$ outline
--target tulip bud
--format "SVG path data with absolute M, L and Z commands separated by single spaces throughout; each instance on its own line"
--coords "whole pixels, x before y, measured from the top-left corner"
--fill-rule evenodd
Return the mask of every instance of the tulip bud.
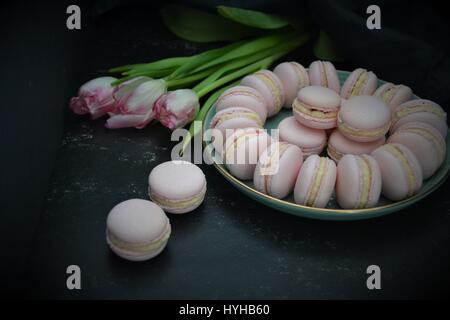
M 74 113 L 81 115 L 90 114 L 92 119 L 95 119 L 100 117 L 114 109 L 114 100 L 112 96 L 114 88 L 110 84 L 117 79 L 113 77 L 100 77 L 91 80 L 82 85 L 79 89 L 77 97 L 72 97 L 69 106 Z
M 167 88 L 165 81 L 161 79 L 157 80 L 147 77 L 137 77 L 118 85 L 114 91 L 113 97 L 116 102 L 116 107 L 114 111 L 109 113 L 111 117 L 107 120 L 106 127 L 111 129 L 129 127 L 134 127 L 140 129 L 146 126 L 154 118 L 153 105 L 158 98 L 166 92 Z
M 163 125 L 173 130 L 184 126 L 194 119 L 199 109 L 199 99 L 197 95 L 193 90 L 187 89 L 181 89 L 169 92 L 161 96 L 156 102 L 153 109 L 155 115 L 155 119 L 159 120 Z

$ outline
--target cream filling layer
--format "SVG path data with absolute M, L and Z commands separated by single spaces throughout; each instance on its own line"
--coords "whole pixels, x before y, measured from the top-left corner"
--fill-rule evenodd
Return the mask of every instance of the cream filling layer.
M 240 112 L 232 112 L 224 115 L 217 119 L 217 121 L 212 124 L 211 127 L 216 127 L 223 123 L 223 122 L 227 121 L 231 119 L 244 117 L 250 119 L 254 121 L 258 124 L 259 128 L 263 126 L 262 122 L 259 116 L 256 114 L 252 112 L 242 111 L 238 111 Z
M 278 158 L 278 165 L 281 158 L 283 154 L 287 149 L 289 145 L 289 144 L 284 142 L 280 142 L 278 145 L 278 150 L 275 150 L 271 155 L 268 162 L 266 166 L 267 168 L 271 168 L 273 164 L 276 159 L 277 156 Z M 270 183 L 271 179 L 274 174 L 269 174 L 264 176 L 264 189 L 266 194 L 270 193 L 269 187 L 270 189 Z M 278 170 L 280 169 L 279 167 Z
M 383 92 L 381 94 L 381 99 L 386 103 L 390 103 L 394 96 L 397 92 L 398 91 L 398 87 L 396 86 L 392 86 L 388 88 Z
M 298 86 L 299 88 L 303 88 L 306 84 L 306 76 L 304 70 L 296 64 L 294 63 L 292 63 L 293 68 L 294 68 L 298 78 Z
M 404 107 L 399 110 L 395 111 L 392 117 L 392 121 L 395 122 L 401 118 L 402 117 L 413 113 L 420 112 L 430 112 L 434 114 L 443 120 L 446 121 L 447 114 L 438 107 L 434 105 L 430 104 L 425 104 L 421 105 Z
M 372 175 L 371 168 L 369 162 L 366 157 L 363 155 L 356 158 L 359 160 L 357 160 L 362 173 L 362 179 L 360 187 L 361 189 L 361 193 L 359 201 L 357 208 L 364 208 L 366 207 L 369 200 L 370 188 L 371 190 L 373 176 Z
M 282 105 L 281 104 L 281 99 L 280 95 L 281 95 L 280 89 L 272 78 L 263 72 L 258 72 L 254 75 L 257 75 L 270 89 L 272 93 L 272 97 L 274 98 L 275 102 L 275 107 L 277 112 L 281 109 Z
M 354 136 L 367 137 L 375 137 L 384 135 L 388 130 L 390 125 L 390 123 L 389 123 L 384 126 L 380 128 L 369 130 L 363 131 L 359 131 L 355 129 L 354 129 L 346 124 L 338 117 L 338 119 L 339 129 L 350 135 Z
M 333 111 L 325 112 L 320 110 L 314 109 L 309 109 L 297 99 L 295 99 L 293 103 L 293 108 L 298 111 L 302 113 L 304 113 L 310 116 L 315 118 L 326 119 L 336 119 L 337 115 L 337 111 Z
M 342 158 L 344 154 L 337 151 L 332 145 L 328 144 L 327 151 L 327 152 L 334 160 L 338 161 Z
M 233 141 L 233 143 L 231 143 L 225 151 L 225 156 L 226 162 L 228 162 L 227 160 L 229 157 L 230 150 L 235 149 L 235 150 L 242 144 L 242 140 L 244 140 L 244 141 L 253 137 L 261 136 L 260 135 L 261 133 L 257 131 L 255 131 L 255 132 L 243 134 Z
M 357 80 L 353 86 L 350 92 L 349 98 L 350 98 L 356 95 L 360 94 L 368 78 L 368 74 L 366 71 L 362 71 L 360 75 L 358 76 Z
M 162 197 L 151 192 L 150 194 L 150 198 L 155 202 L 164 207 L 166 207 L 172 209 L 183 209 L 192 206 L 196 204 L 202 200 L 205 194 L 206 190 L 206 186 L 203 186 L 203 187 L 200 193 L 188 199 L 182 200 L 170 200 L 164 197 Z
M 413 195 L 415 190 L 416 180 L 412 166 L 403 152 L 398 147 L 391 144 L 387 144 L 383 146 L 385 149 L 402 162 L 403 166 L 405 169 L 407 174 L 408 184 L 408 197 Z
M 312 187 L 309 193 L 307 198 L 306 205 L 311 206 L 313 206 L 315 202 L 321 185 L 325 174 L 327 161 L 326 158 L 322 157 L 321 156 L 318 168 L 314 178 L 314 182 Z
M 146 244 L 136 244 L 134 245 L 123 241 L 114 236 L 111 232 L 107 231 L 108 238 L 111 243 L 112 244 L 119 249 L 132 253 L 145 253 L 154 251 L 161 247 L 169 238 L 171 233 L 169 221 L 166 226 L 164 234 L 158 239 L 150 243 Z
M 431 141 L 435 148 L 437 152 L 440 161 L 444 160 L 444 154 L 445 144 L 442 140 L 437 137 L 430 131 L 426 129 L 422 128 L 406 128 L 402 130 L 397 131 L 400 133 L 401 132 L 411 132 L 423 137 L 427 140 Z

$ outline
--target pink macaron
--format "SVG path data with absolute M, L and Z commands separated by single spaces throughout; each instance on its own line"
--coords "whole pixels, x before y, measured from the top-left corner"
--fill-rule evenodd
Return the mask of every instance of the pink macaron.
M 424 180 L 431 177 L 444 161 L 446 152 L 446 142 L 437 129 L 426 123 L 416 122 L 408 122 L 397 128 L 397 130 L 389 137 L 388 142 L 393 143 L 398 143 L 404 145 L 415 155 L 421 166 Z
M 286 142 L 278 142 L 276 143 L 272 143 L 261 155 L 255 170 L 253 179 L 255 188 L 259 191 L 279 199 L 286 197 L 293 189 L 301 166 L 303 162 L 303 154 L 300 148 Z
M 272 116 L 279 112 L 284 104 L 285 100 L 284 93 L 284 89 L 281 81 L 276 74 L 269 70 L 261 70 L 253 74 L 245 77 L 241 80 L 241 85 L 251 87 L 257 90 L 263 96 L 267 106 L 268 116 Z
M 405 146 L 397 143 L 388 143 L 376 149 L 371 155 L 375 158 L 379 165 L 382 177 L 382 193 L 385 197 L 394 201 L 398 201 L 410 197 L 418 192 L 422 185 L 422 171 L 419 162 L 412 152 Z
M 337 168 L 336 191 L 337 200 L 340 206 L 345 209 L 357 209 L 373 207 L 377 204 L 381 193 L 382 183 L 381 172 L 377 162 L 371 155 L 356 155 L 346 154 L 339 162 Z
M 383 137 L 389 129 L 391 112 L 390 108 L 380 99 L 376 97 L 360 95 L 362 96 L 355 96 L 348 100 L 343 100 L 338 115 L 338 127 L 341 133 L 348 138 L 355 141 L 364 142 L 376 141 Z
M 309 78 L 310 82 L 310 85 L 314 85 L 326 87 L 338 93 L 340 92 L 340 82 L 336 70 L 334 66 L 331 62 L 325 61 L 315 61 L 310 64 L 308 71 Z
M 425 122 L 436 128 L 444 138 L 447 136 L 447 114 L 438 104 L 432 101 L 423 99 L 416 99 L 404 103 L 394 108 L 392 115 L 392 124 L 390 130 L 391 133 L 395 132 L 400 126 L 408 122 Z
M 225 165 L 233 176 L 239 179 L 246 180 L 252 179 L 259 157 L 262 153 L 272 142 L 272 138 L 268 135 L 264 129 L 254 128 L 247 128 L 245 129 L 238 129 L 226 139 L 224 150 L 224 155 Z
M 293 103 L 293 114 L 297 121 L 309 127 L 317 129 L 328 129 L 336 127 L 337 114 L 341 101 L 340 97 L 334 90 L 319 86 L 309 86 L 301 89 L 298 93 L 296 98 Z
M 346 80 L 343 85 L 341 90 L 341 94 L 342 98 L 346 99 L 350 99 L 352 97 L 362 95 L 372 95 L 375 91 L 377 87 L 377 76 L 372 72 L 362 68 L 358 68 L 351 73 Z
M 384 136 L 377 140 L 370 142 L 359 142 L 351 140 L 347 138 L 337 129 L 335 129 L 328 139 L 327 152 L 330 158 L 337 162 L 344 156 L 347 154 L 359 155 L 364 154 L 369 154 L 380 146 L 384 144 L 386 140 Z
M 320 154 L 325 147 L 327 138 L 325 130 L 319 129 L 315 129 L 305 126 L 301 124 L 292 116 L 284 119 L 280 122 L 278 126 L 279 132 L 279 140 L 287 142 L 293 144 L 299 147 L 303 151 L 304 156 L 308 156 L 312 154 Z
M 284 108 L 291 108 L 293 102 L 296 97 L 299 90 L 304 87 L 309 86 L 309 78 L 307 70 L 300 64 L 296 62 L 283 62 L 276 66 L 273 71 L 278 77 L 283 84 L 285 99 Z
M 267 116 L 267 109 L 266 104 L 264 98 L 257 90 L 250 87 L 244 86 L 237 86 L 230 88 L 223 92 L 218 99 L 215 104 L 216 112 L 229 108 L 234 107 L 244 107 L 253 111 L 258 114 L 263 124 L 265 123 Z
M 300 170 L 294 189 L 294 199 L 296 203 L 308 206 L 317 207 L 325 207 L 327 204 L 333 192 L 336 180 L 337 170 L 334 161 L 326 157 L 320 157 L 317 155 L 310 155 L 304 162 Z
M 167 212 L 178 214 L 186 213 L 195 210 L 203 201 L 205 196 L 207 185 L 205 176 L 200 168 L 190 162 L 178 160 L 164 162 L 158 165 L 151 171 L 148 180 L 149 186 L 148 190 L 151 200 L 157 204 Z
M 392 109 L 405 102 L 410 100 L 412 97 L 412 90 L 408 86 L 402 85 L 395 85 L 391 83 L 386 83 L 381 86 L 375 91 L 374 95 L 380 98 Z

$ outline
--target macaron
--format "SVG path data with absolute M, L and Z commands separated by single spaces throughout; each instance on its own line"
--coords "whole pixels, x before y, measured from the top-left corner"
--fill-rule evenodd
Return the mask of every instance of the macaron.
M 412 90 L 408 86 L 402 85 L 395 85 L 392 83 L 386 83 L 381 86 L 375 91 L 374 95 L 380 98 L 392 109 L 405 102 L 411 99 L 412 95 Z
M 390 130 L 391 133 L 395 132 L 398 127 L 408 122 L 425 122 L 436 128 L 444 138 L 447 136 L 447 114 L 438 104 L 432 101 L 423 99 L 416 99 L 404 103 L 395 108 L 394 109 L 392 115 L 392 124 Z
M 241 82 L 241 86 L 247 86 L 256 89 L 264 98 L 266 104 L 269 117 L 274 115 L 279 112 L 285 101 L 284 93 L 284 89 L 281 81 L 276 74 L 269 70 L 261 70 L 253 74 L 244 77 Z
M 422 171 L 419 162 L 412 152 L 405 146 L 397 143 L 388 143 L 376 149 L 371 155 L 375 158 L 379 165 L 382 177 L 382 193 L 385 197 L 394 201 L 398 201 L 410 197 L 418 192 L 422 185 Z
M 358 68 L 351 73 L 346 80 L 343 85 L 341 91 L 341 98 L 348 99 L 355 96 L 364 95 L 372 95 L 375 91 L 377 87 L 377 76 L 372 72 L 362 68 Z
M 356 155 L 346 154 L 339 162 L 337 166 L 336 193 L 336 197 L 339 205 L 345 209 L 357 209 L 373 207 L 377 204 L 381 193 L 382 183 L 381 172 L 377 162 L 371 155 Z
M 327 152 L 329 157 L 333 159 L 337 163 L 341 158 L 347 154 L 359 155 L 364 154 L 369 154 L 377 148 L 385 143 L 386 140 L 384 136 L 377 140 L 370 142 L 359 142 L 351 140 L 347 138 L 337 129 L 335 129 L 328 139 Z
M 309 86 L 301 89 L 298 93 L 296 98 L 293 103 L 293 114 L 297 121 L 309 127 L 317 129 L 328 129 L 336 127 L 337 114 L 341 101 L 340 96 L 334 91 L 325 87 L 317 86 Z
M 391 112 L 390 108 L 380 99 L 376 97 L 363 95 L 361 96 L 355 96 L 347 100 L 343 100 L 337 117 L 338 127 L 341 133 L 348 138 L 355 141 L 364 142 L 376 141 L 383 137 L 389 129 Z
M 226 139 L 224 150 L 224 158 L 226 167 L 234 177 L 243 180 L 248 180 L 253 178 L 254 173 L 259 157 L 262 153 L 272 142 L 272 138 L 266 133 L 265 129 L 253 128 L 248 128 L 244 129 L 238 129 Z
M 156 256 L 165 248 L 171 233 L 171 226 L 169 220 L 164 212 L 159 206 L 152 202 L 140 199 L 131 199 L 118 204 L 109 212 L 106 223 L 106 241 L 112 251 L 119 256 L 130 261 L 142 261 L 150 259 Z
M 205 196 L 207 185 L 205 176 L 199 167 L 187 161 L 176 160 L 164 162 L 158 165 L 152 170 L 148 178 L 149 186 L 149 195 L 151 200 L 163 208 L 166 212 L 178 214 L 189 212 L 197 208 L 203 201 Z
M 286 197 L 293 189 L 301 166 L 303 162 L 303 154 L 300 148 L 286 142 L 276 142 L 278 143 L 273 143 L 262 153 L 256 166 L 253 179 L 255 188 L 259 191 L 279 199 Z
M 337 93 L 340 93 L 340 82 L 336 70 L 334 66 L 331 62 L 325 61 L 315 61 L 310 64 L 308 71 L 309 78 L 310 82 L 310 85 L 322 86 L 331 89 Z
M 327 138 L 325 130 L 319 129 L 315 129 L 311 128 L 299 123 L 293 116 L 284 119 L 280 122 L 278 126 L 279 132 L 279 140 L 287 142 L 293 144 L 299 147 L 303 151 L 304 156 L 308 156 L 312 154 L 320 154 L 324 148 L 327 142 Z
M 223 92 L 218 99 L 215 104 L 216 112 L 229 108 L 234 107 L 244 107 L 253 111 L 258 114 L 263 124 L 265 123 L 267 116 L 267 109 L 266 104 L 264 98 L 257 90 L 250 87 L 244 86 L 237 86 L 230 88 Z
M 300 64 L 296 62 L 283 62 L 276 66 L 273 72 L 277 75 L 281 82 L 283 86 L 284 90 L 285 101 L 284 106 L 286 108 L 291 108 L 293 102 L 296 97 L 299 90 L 304 87 L 309 86 L 309 78 L 307 70 Z
M 334 161 L 326 157 L 320 157 L 317 155 L 310 155 L 304 162 L 299 172 L 294 189 L 294 199 L 296 203 L 308 206 L 317 207 L 325 207 L 327 204 L 333 192 L 336 180 L 337 170 Z
M 444 161 L 446 153 L 446 142 L 437 129 L 426 123 L 416 122 L 410 122 L 402 125 L 389 137 L 388 142 L 401 144 L 407 147 L 416 157 L 421 167 L 424 179 L 431 177 Z

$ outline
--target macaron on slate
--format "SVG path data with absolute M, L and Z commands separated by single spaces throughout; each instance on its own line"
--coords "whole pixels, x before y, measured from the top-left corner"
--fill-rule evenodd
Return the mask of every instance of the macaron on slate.
M 438 104 L 432 101 L 423 99 L 415 99 L 402 104 L 393 109 L 392 118 L 392 122 L 390 130 L 391 133 L 395 132 L 398 127 L 408 122 L 424 122 L 429 124 L 439 130 L 444 139 L 447 135 L 447 114 Z
M 319 61 L 319 60 L 311 63 L 308 69 L 308 73 L 310 82 L 310 85 L 322 86 L 331 89 L 337 93 L 340 93 L 340 82 L 336 70 L 334 66 L 331 62 L 325 61 Z
M 278 77 L 281 81 L 284 89 L 285 100 L 284 107 L 287 108 L 291 108 L 293 102 L 296 97 L 299 90 L 304 87 L 309 86 L 309 78 L 307 70 L 300 64 L 296 62 L 283 62 L 276 66 L 273 71 Z
M 272 138 L 268 135 L 264 129 L 254 128 L 248 128 L 244 129 L 238 129 L 227 138 L 224 147 L 224 158 L 226 167 L 234 177 L 243 180 L 248 180 L 253 178 L 254 173 L 259 157 L 262 153 L 272 142 Z
M 264 98 L 257 90 L 250 87 L 244 86 L 237 86 L 230 88 L 223 92 L 218 99 L 215 104 L 216 112 L 229 108 L 234 107 L 244 107 L 253 111 L 258 114 L 263 124 L 265 123 L 267 116 L 267 109 L 266 104 Z
M 152 170 L 148 178 L 149 186 L 149 195 L 151 200 L 163 208 L 166 212 L 178 214 L 189 212 L 197 208 L 204 200 L 207 185 L 205 176 L 199 167 L 187 161 L 175 160 L 165 162 L 158 165 Z
M 394 201 L 398 201 L 410 197 L 419 191 L 422 185 L 422 171 L 419 162 L 412 152 L 405 146 L 397 143 L 388 143 L 376 149 L 371 155 L 375 158 L 379 165 L 382 177 L 382 193 L 385 197 Z
M 131 199 L 118 204 L 109 212 L 106 224 L 107 228 L 106 233 L 106 240 L 111 250 L 119 256 L 130 261 L 142 261 L 150 259 L 156 256 L 165 248 L 171 233 L 171 226 L 169 220 L 163 210 L 157 205 L 149 201 L 140 199 Z
M 438 130 L 426 123 L 416 122 L 410 122 L 402 125 L 389 137 L 388 142 L 391 143 L 398 143 L 405 146 L 415 155 L 421 166 L 424 180 L 431 177 L 444 161 L 446 152 L 446 144 L 444 139 L 441 135 Z
M 376 141 L 383 137 L 389 129 L 390 124 L 391 110 L 382 100 L 376 97 L 360 95 L 362 96 L 355 96 L 348 100 L 343 100 L 337 117 L 338 127 L 341 133 L 348 138 L 355 141 L 364 142 Z
M 345 209 L 357 209 L 373 207 L 377 204 L 381 193 L 382 183 L 381 172 L 377 162 L 371 155 L 356 155 L 346 154 L 339 162 L 337 168 L 336 193 L 337 200 L 340 206 Z
M 362 68 L 358 68 L 351 73 L 346 80 L 343 85 L 341 91 L 341 98 L 348 99 L 354 96 L 363 95 L 372 95 L 375 91 L 377 87 L 377 76 L 372 72 Z
M 319 86 L 310 86 L 302 88 L 298 93 L 297 96 L 292 105 L 294 117 L 302 124 L 315 129 L 328 129 L 336 127 L 337 114 L 341 101 L 340 97 L 334 90 Z
M 276 143 L 272 143 L 261 155 L 255 170 L 253 179 L 255 188 L 259 191 L 279 199 L 286 197 L 293 189 L 300 169 L 303 162 L 303 154 L 300 148 L 286 142 L 278 142 Z
M 310 155 L 304 162 L 299 172 L 294 189 L 294 199 L 296 203 L 308 206 L 317 207 L 325 207 L 327 204 L 333 192 L 336 180 L 337 170 L 334 161 L 326 157 L 320 157 L 317 155 Z
M 386 140 L 384 136 L 377 140 L 370 142 L 359 142 L 351 140 L 347 138 L 337 129 L 335 129 L 330 136 L 328 140 L 327 150 L 328 156 L 336 162 L 338 162 L 341 158 L 347 154 L 359 155 L 364 154 L 369 154 L 380 146 L 384 144 Z
M 380 98 L 392 109 L 405 102 L 411 99 L 412 95 L 412 90 L 408 86 L 402 85 L 395 85 L 391 83 L 386 83 L 381 86 L 375 91 L 374 95 Z
M 304 156 L 308 156 L 312 154 L 320 154 L 324 148 L 327 142 L 327 138 L 325 130 L 319 129 L 315 129 L 311 128 L 299 123 L 293 116 L 284 119 L 280 122 L 278 126 L 279 132 L 279 140 L 287 142 L 293 144 L 299 147 L 303 151 Z
M 284 89 L 281 81 L 276 74 L 269 70 L 260 70 L 253 74 L 247 76 L 243 78 L 241 82 L 241 86 L 247 86 L 256 89 L 264 98 L 266 104 L 269 117 L 274 115 L 279 112 L 284 104 L 285 100 L 284 93 Z

